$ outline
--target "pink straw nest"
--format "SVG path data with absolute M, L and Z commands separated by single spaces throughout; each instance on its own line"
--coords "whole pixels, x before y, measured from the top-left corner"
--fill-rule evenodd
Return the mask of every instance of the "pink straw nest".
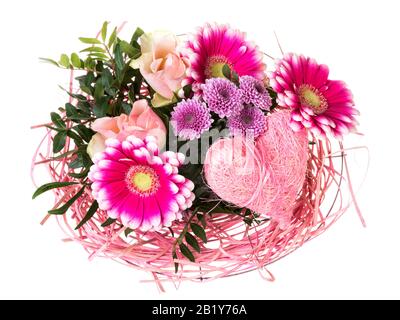
M 205 214 L 207 225 L 206 230 L 208 242 L 201 245 L 201 254 L 197 254 L 195 263 L 189 261 L 178 253 L 178 259 L 174 261 L 172 252 L 176 239 L 185 226 L 185 221 L 178 221 L 171 226 L 175 238 L 167 228 L 154 232 L 133 231 L 127 237 L 124 232 L 126 228 L 116 223 L 106 227 L 100 227 L 108 218 L 106 212 L 98 210 L 94 216 L 78 230 L 74 230 L 76 226 L 85 216 L 89 207 L 94 200 L 89 190 L 74 204 L 66 214 L 53 217 L 68 237 L 63 241 L 79 242 L 88 253 L 90 261 L 96 257 L 103 257 L 115 260 L 132 268 L 146 271 L 152 274 L 156 283 L 162 291 L 162 282 L 171 281 L 177 286 L 182 280 L 205 281 L 235 275 L 258 269 L 263 278 L 273 281 L 274 277 L 265 267 L 284 257 L 300 247 L 306 242 L 323 233 L 354 203 L 364 225 L 364 221 L 355 202 L 353 189 L 350 182 L 349 171 L 342 143 L 339 141 L 339 151 L 334 153 L 329 141 L 315 140 L 308 148 L 308 158 L 305 182 L 297 196 L 290 224 L 284 229 L 279 228 L 277 223 L 269 220 L 254 226 L 245 225 L 241 217 L 230 214 Z M 48 130 L 34 156 L 32 168 L 32 177 L 36 166 L 41 165 L 46 167 L 53 181 L 73 181 L 74 179 L 68 176 L 69 170 L 67 163 L 73 159 L 67 157 L 61 160 L 54 160 L 51 149 L 52 133 Z M 54 209 L 67 201 L 78 191 L 79 187 L 74 185 L 67 188 L 56 189 Z M 347 202 L 344 198 L 347 185 L 353 200 Z M 175 273 L 174 262 L 179 262 L 179 270 Z M 332 190 L 327 198 L 328 188 Z M 51 216 L 47 215 L 42 224 Z M 70 148 L 67 142 L 66 151 Z

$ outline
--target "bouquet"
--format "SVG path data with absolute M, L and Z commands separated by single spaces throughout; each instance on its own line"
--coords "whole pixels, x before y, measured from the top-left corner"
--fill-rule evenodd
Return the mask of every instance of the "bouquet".
M 330 79 L 327 66 L 301 54 L 283 53 L 268 73 L 264 59 L 271 58 L 247 39 L 244 33 L 227 25 L 207 24 L 189 35 L 178 36 L 164 31 L 147 33 L 138 27 L 126 41 L 119 36 L 120 28 L 112 28 L 105 22 L 96 38 L 78 38 L 86 46 L 78 53 L 62 54 L 59 60 L 41 59 L 70 72 L 70 87 L 63 88 L 70 99 L 51 115 L 51 122 L 36 127 L 45 129 L 45 135 L 34 156 L 33 168 L 40 165 L 47 167 L 51 181 L 37 188 L 33 198 L 49 190 L 54 191 L 55 201 L 42 223 L 49 218 L 55 218 L 67 235 L 67 240 L 80 243 L 92 259 L 96 257 L 110 258 L 133 268 L 148 271 L 160 286 L 162 281 L 205 280 L 237 274 L 256 269 L 267 279 L 274 279 L 265 267 L 288 254 L 323 232 L 339 218 L 349 206 L 343 202 L 344 185 L 348 185 L 353 196 L 343 145 L 343 136 L 356 131 L 358 111 L 355 107 L 352 94 L 344 82 Z M 325 205 L 327 189 L 333 189 L 334 197 Z

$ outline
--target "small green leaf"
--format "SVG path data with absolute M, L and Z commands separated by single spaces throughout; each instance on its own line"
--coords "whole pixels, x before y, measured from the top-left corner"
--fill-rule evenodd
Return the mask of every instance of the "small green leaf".
M 54 60 L 47 58 L 41 58 L 43 57 L 39 58 L 41 62 L 42 61 L 43 62 L 52 64 L 58 67 L 59 67 L 59 64 Z
M 131 44 L 132 46 L 134 42 L 138 42 L 137 41 L 144 33 L 144 31 L 142 29 L 138 27 L 135 31 L 131 39 L 130 45 Z
M 111 35 L 110 36 L 108 44 L 108 47 L 111 47 L 114 43 L 116 39 L 117 33 L 117 28 L 115 27 Z
M 66 125 L 59 114 L 54 112 L 50 113 L 51 119 L 54 125 L 59 128 L 66 128 Z
M 80 51 L 81 53 L 86 52 L 102 53 L 106 53 L 106 52 L 103 48 L 95 46 L 91 46 L 91 47 L 86 48 Z
M 175 272 L 176 273 L 178 272 L 179 264 L 180 263 L 174 262 Z M 172 255 L 173 259 L 175 260 L 179 259 L 178 258 L 175 250 Z
M 114 51 L 115 59 L 116 66 L 118 70 L 123 70 L 125 64 L 124 61 L 121 50 L 120 44 L 117 44 Z
M 132 109 L 132 105 L 131 105 L 127 103 L 121 103 L 122 108 L 125 114 L 129 115 Z
M 190 250 L 185 244 L 181 243 L 179 246 L 181 253 L 192 262 L 195 262 L 195 258 L 193 254 Z
M 199 221 L 203 227 L 204 228 L 206 228 L 206 224 L 205 215 L 203 214 L 197 214 L 197 217 Z
M 105 42 L 107 34 L 107 31 L 108 23 L 109 22 L 105 21 L 102 26 L 101 32 L 101 36 L 104 43 Z
M 57 153 L 61 151 L 65 146 L 67 134 L 67 131 L 61 131 L 56 134 L 53 139 L 53 153 Z
M 207 243 L 207 239 L 206 234 L 203 228 L 199 225 L 195 223 L 191 223 L 190 226 L 194 234 L 198 237 L 205 243 Z
M 89 143 L 91 139 L 94 134 L 94 132 L 92 129 L 88 128 L 84 125 L 83 124 L 79 124 L 79 125 L 73 127 L 73 128 L 83 139 L 85 141 Z
M 97 40 L 99 39 L 93 38 L 80 37 L 79 40 L 84 43 L 87 44 L 101 44 L 101 41 Z
M 189 98 L 192 92 L 192 85 L 186 85 L 182 88 L 184 93 L 185 98 Z
M 114 223 L 117 219 L 109 218 L 100 226 L 105 227 L 109 226 Z
M 86 177 L 87 176 L 90 169 L 88 168 L 79 173 L 74 173 L 72 172 L 68 173 L 68 175 L 74 178 L 78 179 L 82 179 Z
M 134 231 L 133 229 L 127 228 L 126 228 L 124 232 L 125 236 L 128 237 L 128 235 Z
M 83 192 L 84 192 L 85 186 L 83 186 L 76 194 L 61 207 L 57 209 L 55 209 L 48 211 L 49 214 L 54 215 L 61 215 L 65 213 L 78 198 L 82 196 Z
M 191 234 L 186 232 L 185 237 L 186 242 L 198 252 L 200 253 L 200 247 L 198 242 L 195 237 Z
M 121 41 L 119 44 L 121 48 L 121 50 L 129 56 L 129 58 L 134 59 L 138 58 L 140 55 L 141 54 L 139 49 L 137 49 L 132 46 L 127 42 L 125 41 Z
M 98 208 L 98 202 L 95 200 L 90 207 L 87 212 L 85 216 L 76 227 L 75 230 L 77 230 L 80 228 L 87 222 L 91 219 L 96 212 Z
M 69 137 L 74 140 L 77 145 L 77 143 L 81 144 L 82 142 L 82 138 L 77 134 L 71 130 L 67 130 L 69 131 L 66 131 L 68 137 Z
M 32 197 L 32 199 L 34 199 L 40 195 L 50 190 L 58 188 L 61 188 L 77 184 L 77 182 L 50 182 L 52 183 L 48 183 L 41 186 L 36 190 Z
M 76 68 L 80 68 L 82 67 L 82 63 L 79 57 L 76 53 L 72 53 L 71 55 L 71 59 L 72 65 Z
M 106 61 L 110 58 L 108 56 L 102 53 L 100 53 L 94 52 L 96 53 L 91 53 L 89 54 L 91 58 L 92 58 L 96 60 L 102 60 Z
M 231 70 L 229 66 L 230 65 L 224 64 L 223 69 L 222 67 L 222 72 L 225 78 L 226 78 L 230 80 L 231 78 Z
M 94 94 L 95 101 L 98 101 L 103 97 L 104 93 L 104 87 L 100 78 L 96 83 L 95 85 L 95 89 Z
M 69 119 L 70 118 L 77 114 L 77 110 L 76 109 L 72 104 L 68 103 L 65 104 L 66 115 Z
M 59 64 L 64 67 L 67 68 L 71 67 L 70 66 L 70 63 L 68 55 L 64 54 L 61 54 Z

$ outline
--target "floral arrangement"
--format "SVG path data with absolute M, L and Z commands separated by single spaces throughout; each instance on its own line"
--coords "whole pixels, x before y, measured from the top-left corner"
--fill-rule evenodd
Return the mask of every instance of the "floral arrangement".
M 119 37 L 120 28 L 111 29 L 106 21 L 96 38 L 78 38 L 86 46 L 80 53 L 62 54 L 59 60 L 41 59 L 70 72 L 70 87 L 65 89 L 70 99 L 51 115 L 51 122 L 34 127 L 46 129 L 46 133 L 33 159 L 33 169 L 40 165 L 47 167 L 52 181 L 37 188 L 33 198 L 49 190 L 55 193 L 55 203 L 42 222 L 54 216 L 68 236 L 66 240 L 80 243 L 92 258 L 99 256 L 110 258 L 134 268 L 150 272 L 161 288 L 162 281 L 207 280 L 257 269 L 268 279 L 274 278 L 265 267 L 325 231 L 348 207 L 342 199 L 344 186 L 349 180 L 342 139 L 347 133 L 356 132 L 358 110 L 354 106 L 352 94 L 343 81 L 330 80 L 328 67 L 302 55 L 289 53 L 276 60 L 273 72 L 267 72 L 264 60 L 268 57 L 241 32 L 227 25 L 207 24 L 190 35 L 177 36 L 167 32 L 144 33 L 139 27 L 127 41 Z M 323 206 L 328 188 L 337 190 L 333 202 Z M 334 142 L 339 148 L 333 151 Z

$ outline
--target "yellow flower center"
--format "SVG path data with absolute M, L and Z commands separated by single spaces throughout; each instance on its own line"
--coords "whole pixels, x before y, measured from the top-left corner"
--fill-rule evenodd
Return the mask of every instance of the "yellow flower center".
M 153 168 L 146 166 L 137 165 L 139 166 L 132 166 L 128 172 L 126 177 L 126 181 L 129 191 L 139 194 L 143 196 L 148 196 L 155 193 L 159 186 L 159 179 L 157 174 Z
M 305 84 L 300 86 L 298 92 L 301 104 L 308 107 L 312 109 L 315 114 L 321 114 L 325 112 L 328 108 L 328 104 L 326 99 L 319 91 L 319 90 L 312 86 L 307 84 Z
M 223 78 L 225 77 L 223 73 L 223 68 L 225 64 L 228 64 L 232 71 L 232 66 L 228 63 L 227 59 L 223 56 L 214 56 L 209 58 L 206 64 L 205 72 L 206 78 Z
M 133 177 L 132 179 L 132 183 L 140 190 L 144 192 L 149 190 L 152 186 L 152 177 L 150 174 L 141 172 L 137 172 Z

